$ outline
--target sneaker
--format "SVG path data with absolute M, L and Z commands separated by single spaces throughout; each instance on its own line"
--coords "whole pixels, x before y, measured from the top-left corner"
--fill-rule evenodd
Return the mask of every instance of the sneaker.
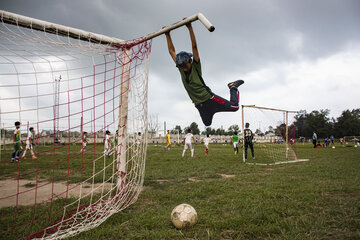
M 37 157 L 35 156 L 33 156 L 32 159 L 37 159 Z
M 253 160 L 255 160 L 255 156 L 254 155 Z
M 242 80 L 238 80 L 233 82 L 232 82 L 228 84 L 228 87 L 231 88 L 237 88 L 245 82 Z
M 21 157 L 21 159 L 26 159 L 26 157 Z

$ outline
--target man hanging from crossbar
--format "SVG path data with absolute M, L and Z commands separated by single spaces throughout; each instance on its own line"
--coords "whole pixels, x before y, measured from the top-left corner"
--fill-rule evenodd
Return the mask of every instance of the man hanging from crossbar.
M 218 112 L 236 112 L 239 108 L 239 94 L 238 87 L 244 83 L 244 80 L 239 80 L 229 83 L 228 86 L 230 90 L 230 101 L 227 100 L 213 93 L 209 87 L 205 83 L 202 77 L 201 64 L 194 32 L 193 31 L 191 23 L 186 24 L 189 31 L 192 47 L 192 53 L 189 53 L 182 51 L 177 54 L 170 35 L 170 31 L 165 33 L 169 52 L 172 58 L 180 72 L 183 84 L 190 98 L 199 112 L 205 126 L 210 126 L 212 122 L 214 114 Z

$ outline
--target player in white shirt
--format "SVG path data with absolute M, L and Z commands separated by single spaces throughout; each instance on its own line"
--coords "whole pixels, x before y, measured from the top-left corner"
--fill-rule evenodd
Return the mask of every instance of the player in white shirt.
M 29 131 L 26 141 L 26 147 L 24 152 L 22 156 L 23 159 L 27 159 L 25 158 L 27 150 L 30 150 L 32 157 L 32 159 L 37 159 L 37 158 L 34 153 L 33 150 L 33 144 L 35 132 L 33 127 L 31 127 L 30 126 Z
M 209 144 L 211 141 L 211 137 L 210 139 L 209 134 L 207 134 L 207 135 L 203 140 L 205 147 L 206 148 L 205 153 L 208 154 L 209 150 Z
M 110 131 L 107 130 L 106 133 L 104 141 L 104 149 L 105 147 L 104 154 L 107 155 L 109 157 L 110 157 L 111 145 L 111 141 L 110 139 L 111 135 Z
M 85 152 L 86 150 L 86 146 L 88 142 L 87 136 L 87 132 L 83 132 L 82 141 L 82 150 L 81 148 L 80 152 Z
M 192 140 L 193 140 L 195 144 L 196 142 L 196 141 L 192 133 L 191 134 L 191 129 L 188 129 L 187 133 L 188 132 L 185 136 L 184 141 L 185 141 L 184 148 L 182 155 L 183 158 L 185 154 L 185 153 L 188 148 L 190 148 L 191 154 L 192 159 L 194 156 L 194 150 L 192 144 Z
M 142 140 L 141 132 L 138 132 L 137 136 L 136 137 L 136 151 L 137 153 L 140 149 L 141 144 Z

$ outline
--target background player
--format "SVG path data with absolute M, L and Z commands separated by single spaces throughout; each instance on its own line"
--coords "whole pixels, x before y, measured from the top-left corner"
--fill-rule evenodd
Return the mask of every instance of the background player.
M 86 150 L 86 146 L 88 142 L 87 136 L 87 132 L 83 132 L 82 143 L 82 150 L 81 148 L 80 152 L 85 152 Z
M 209 87 L 207 87 L 202 77 L 202 73 L 200 59 L 195 37 L 191 23 L 186 24 L 189 31 L 192 47 L 192 54 L 183 51 L 177 54 L 170 35 L 170 31 L 165 33 L 169 52 L 180 72 L 183 84 L 190 98 L 199 112 L 203 122 L 207 126 L 211 125 L 214 114 L 218 112 L 233 111 L 237 111 L 239 108 L 239 93 L 237 88 L 245 82 L 243 80 L 239 80 L 229 83 L 228 86 L 230 90 L 230 101 L 214 94 Z
M 313 131 L 312 139 L 314 147 L 315 149 L 317 146 L 317 135 L 315 131 Z
M 194 156 L 194 150 L 192 144 L 192 140 L 193 140 L 195 144 L 196 142 L 196 141 L 192 133 L 191 134 L 191 129 L 188 129 L 184 139 L 184 149 L 182 153 L 182 157 L 186 156 L 185 155 L 186 150 L 189 148 L 190 148 L 191 154 L 192 159 Z
M 250 123 L 246 123 L 245 126 L 244 132 L 245 140 L 244 138 L 245 150 L 245 161 L 247 161 L 247 149 L 249 145 L 251 150 L 252 156 L 252 158 L 255 159 L 254 152 L 253 144 L 252 142 L 253 138 L 253 134 L 251 130 L 249 128 Z
M 37 158 L 34 153 L 33 150 L 33 145 L 34 141 L 35 131 L 33 127 L 30 127 L 29 129 L 29 133 L 26 140 L 26 147 L 24 152 L 22 156 L 23 159 L 26 159 L 26 154 L 27 150 L 30 150 L 31 156 L 32 154 L 32 159 L 37 159 Z
M 12 154 L 11 161 L 13 162 L 17 162 L 19 161 L 19 157 L 21 153 L 21 145 L 20 147 L 21 141 L 21 133 L 20 129 L 21 123 L 18 121 L 16 121 L 15 124 L 15 129 L 13 137 L 14 148 L 14 152 Z
M 209 144 L 211 140 L 211 137 L 210 139 L 209 134 L 207 134 L 207 135 L 203 140 L 204 144 L 206 149 L 205 148 L 205 153 L 208 154 L 209 150 Z
M 235 131 L 233 136 L 232 137 L 233 146 L 234 150 L 234 155 L 237 155 L 238 153 L 238 141 L 239 139 L 237 134 L 239 134 Z
M 104 149 L 105 147 L 104 154 L 107 155 L 109 157 L 110 157 L 111 143 L 111 138 L 110 140 L 111 134 L 111 132 L 107 130 L 105 135 L 104 144 Z
M 141 132 L 138 132 L 137 136 L 136 137 L 136 145 L 137 147 L 136 152 L 138 152 L 139 151 L 141 146 L 142 138 Z
M 167 130 L 166 138 L 167 144 L 167 149 L 170 150 L 171 145 L 171 141 L 170 136 L 171 138 L 170 133 L 170 132 L 171 131 Z

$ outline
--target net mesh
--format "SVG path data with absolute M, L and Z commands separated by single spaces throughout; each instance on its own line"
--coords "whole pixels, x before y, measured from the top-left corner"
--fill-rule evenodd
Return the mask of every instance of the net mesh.
M 252 140 L 255 158 L 252 157 L 250 146 L 247 150 L 248 151 L 246 161 L 247 163 L 266 164 L 274 164 L 288 162 L 297 160 L 296 144 L 294 118 L 296 114 L 280 110 L 274 110 L 248 106 L 243 106 L 243 123 L 244 127 L 246 122 L 250 124 L 249 129 L 253 131 L 254 136 Z
M 136 45 L 123 48 L 83 41 L 2 23 L 0 27 L 0 108 L 1 142 L 0 211 L 1 236 L 5 239 L 29 239 L 36 238 L 51 239 L 68 237 L 98 226 L 110 216 L 135 202 L 141 190 L 143 182 L 147 142 L 147 82 L 151 45 L 151 41 L 140 41 Z M 22 122 L 20 128 L 16 129 L 14 125 L 16 121 Z M 30 137 L 30 126 L 34 129 Z M 20 149 L 16 151 L 17 141 Z

